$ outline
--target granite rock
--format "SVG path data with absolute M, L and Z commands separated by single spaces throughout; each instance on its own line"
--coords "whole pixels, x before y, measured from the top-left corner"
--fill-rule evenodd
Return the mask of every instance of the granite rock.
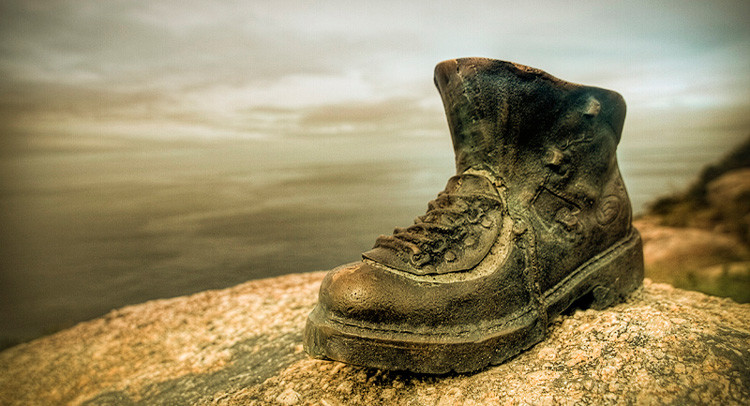
M 208 291 L 185 297 L 153 301 L 113 311 L 105 316 L 40 339 L 0 352 L 0 405 L 185 405 L 342 405 L 355 404 L 422 405 L 685 404 L 750 404 L 750 306 L 647 281 L 628 301 L 603 311 L 574 310 L 558 318 L 549 329 L 547 339 L 506 363 L 473 374 L 434 376 L 380 371 L 308 358 L 302 350 L 301 334 L 308 312 L 313 308 L 322 272 L 254 281 L 223 290 Z

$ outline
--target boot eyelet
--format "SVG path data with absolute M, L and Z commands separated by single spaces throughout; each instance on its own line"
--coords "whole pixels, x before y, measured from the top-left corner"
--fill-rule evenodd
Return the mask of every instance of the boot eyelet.
M 453 251 L 449 250 L 448 252 L 447 250 L 444 256 L 444 257 L 447 262 L 454 262 L 457 260 L 457 256 Z
M 421 268 L 430 261 L 431 257 L 428 253 L 423 252 L 419 252 L 414 254 L 410 256 L 410 261 L 415 267 L 420 268 Z

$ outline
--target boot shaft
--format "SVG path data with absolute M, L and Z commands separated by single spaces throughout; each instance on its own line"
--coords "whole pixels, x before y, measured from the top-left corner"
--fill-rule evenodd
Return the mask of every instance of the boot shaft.
M 625 116 L 625 102 L 618 93 L 604 89 L 571 83 L 556 78 L 540 70 L 508 62 L 483 58 L 463 58 L 441 62 L 436 66 L 434 80 L 443 100 L 454 146 L 457 174 L 469 169 L 484 170 L 509 182 L 516 176 L 527 181 L 530 174 L 540 171 L 540 166 L 564 164 L 563 151 L 573 144 L 588 141 L 599 145 L 599 154 L 612 155 L 619 141 Z
M 539 252 L 541 269 L 557 270 L 543 280 L 554 283 L 564 276 L 564 270 L 574 268 L 602 247 L 613 243 L 627 234 L 631 227 L 631 207 L 617 164 L 616 149 L 620 139 L 626 111 L 625 102 L 619 94 L 609 90 L 566 82 L 537 69 L 508 62 L 481 58 L 464 58 L 441 62 L 435 69 L 435 83 L 443 100 L 454 146 L 457 172 L 476 171 L 492 174 L 503 193 L 510 215 L 529 225 Z

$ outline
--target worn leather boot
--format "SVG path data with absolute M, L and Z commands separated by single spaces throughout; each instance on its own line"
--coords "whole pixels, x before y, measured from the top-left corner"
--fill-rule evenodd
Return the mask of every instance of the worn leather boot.
M 540 70 L 507 62 L 478 57 L 445 61 L 437 65 L 434 79 L 444 103 L 454 145 L 457 173 L 427 209 L 410 227 L 395 229 L 393 235 L 379 237 L 373 249 L 363 254 L 363 261 L 332 269 L 321 284 L 318 303 L 309 317 L 304 335 L 305 350 L 312 356 L 371 367 L 427 373 L 467 372 L 504 361 L 544 339 L 550 320 L 575 302 L 601 309 L 619 301 L 641 284 L 643 276 L 642 244 L 638 232 L 631 226 L 631 206 L 619 171 L 615 154 L 625 115 L 625 103 L 617 92 L 562 81 Z

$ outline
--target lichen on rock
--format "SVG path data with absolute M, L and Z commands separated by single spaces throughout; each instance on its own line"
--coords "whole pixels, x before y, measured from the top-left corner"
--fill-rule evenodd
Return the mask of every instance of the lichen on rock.
M 602 311 L 576 309 L 557 319 L 548 331 L 547 339 L 506 363 L 471 374 L 434 376 L 382 371 L 308 358 L 301 349 L 301 334 L 308 312 L 312 309 L 323 272 L 248 282 L 229 289 L 203 292 L 191 296 L 154 301 L 114 311 L 108 315 L 0 353 L 0 405 L 69 405 L 160 405 L 183 404 L 212 405 L 317 405 L 380 404 L 407 405 L 566 404 L 747 404 L 750 400 L 750 305 L 646 281 L 627 302 Z

